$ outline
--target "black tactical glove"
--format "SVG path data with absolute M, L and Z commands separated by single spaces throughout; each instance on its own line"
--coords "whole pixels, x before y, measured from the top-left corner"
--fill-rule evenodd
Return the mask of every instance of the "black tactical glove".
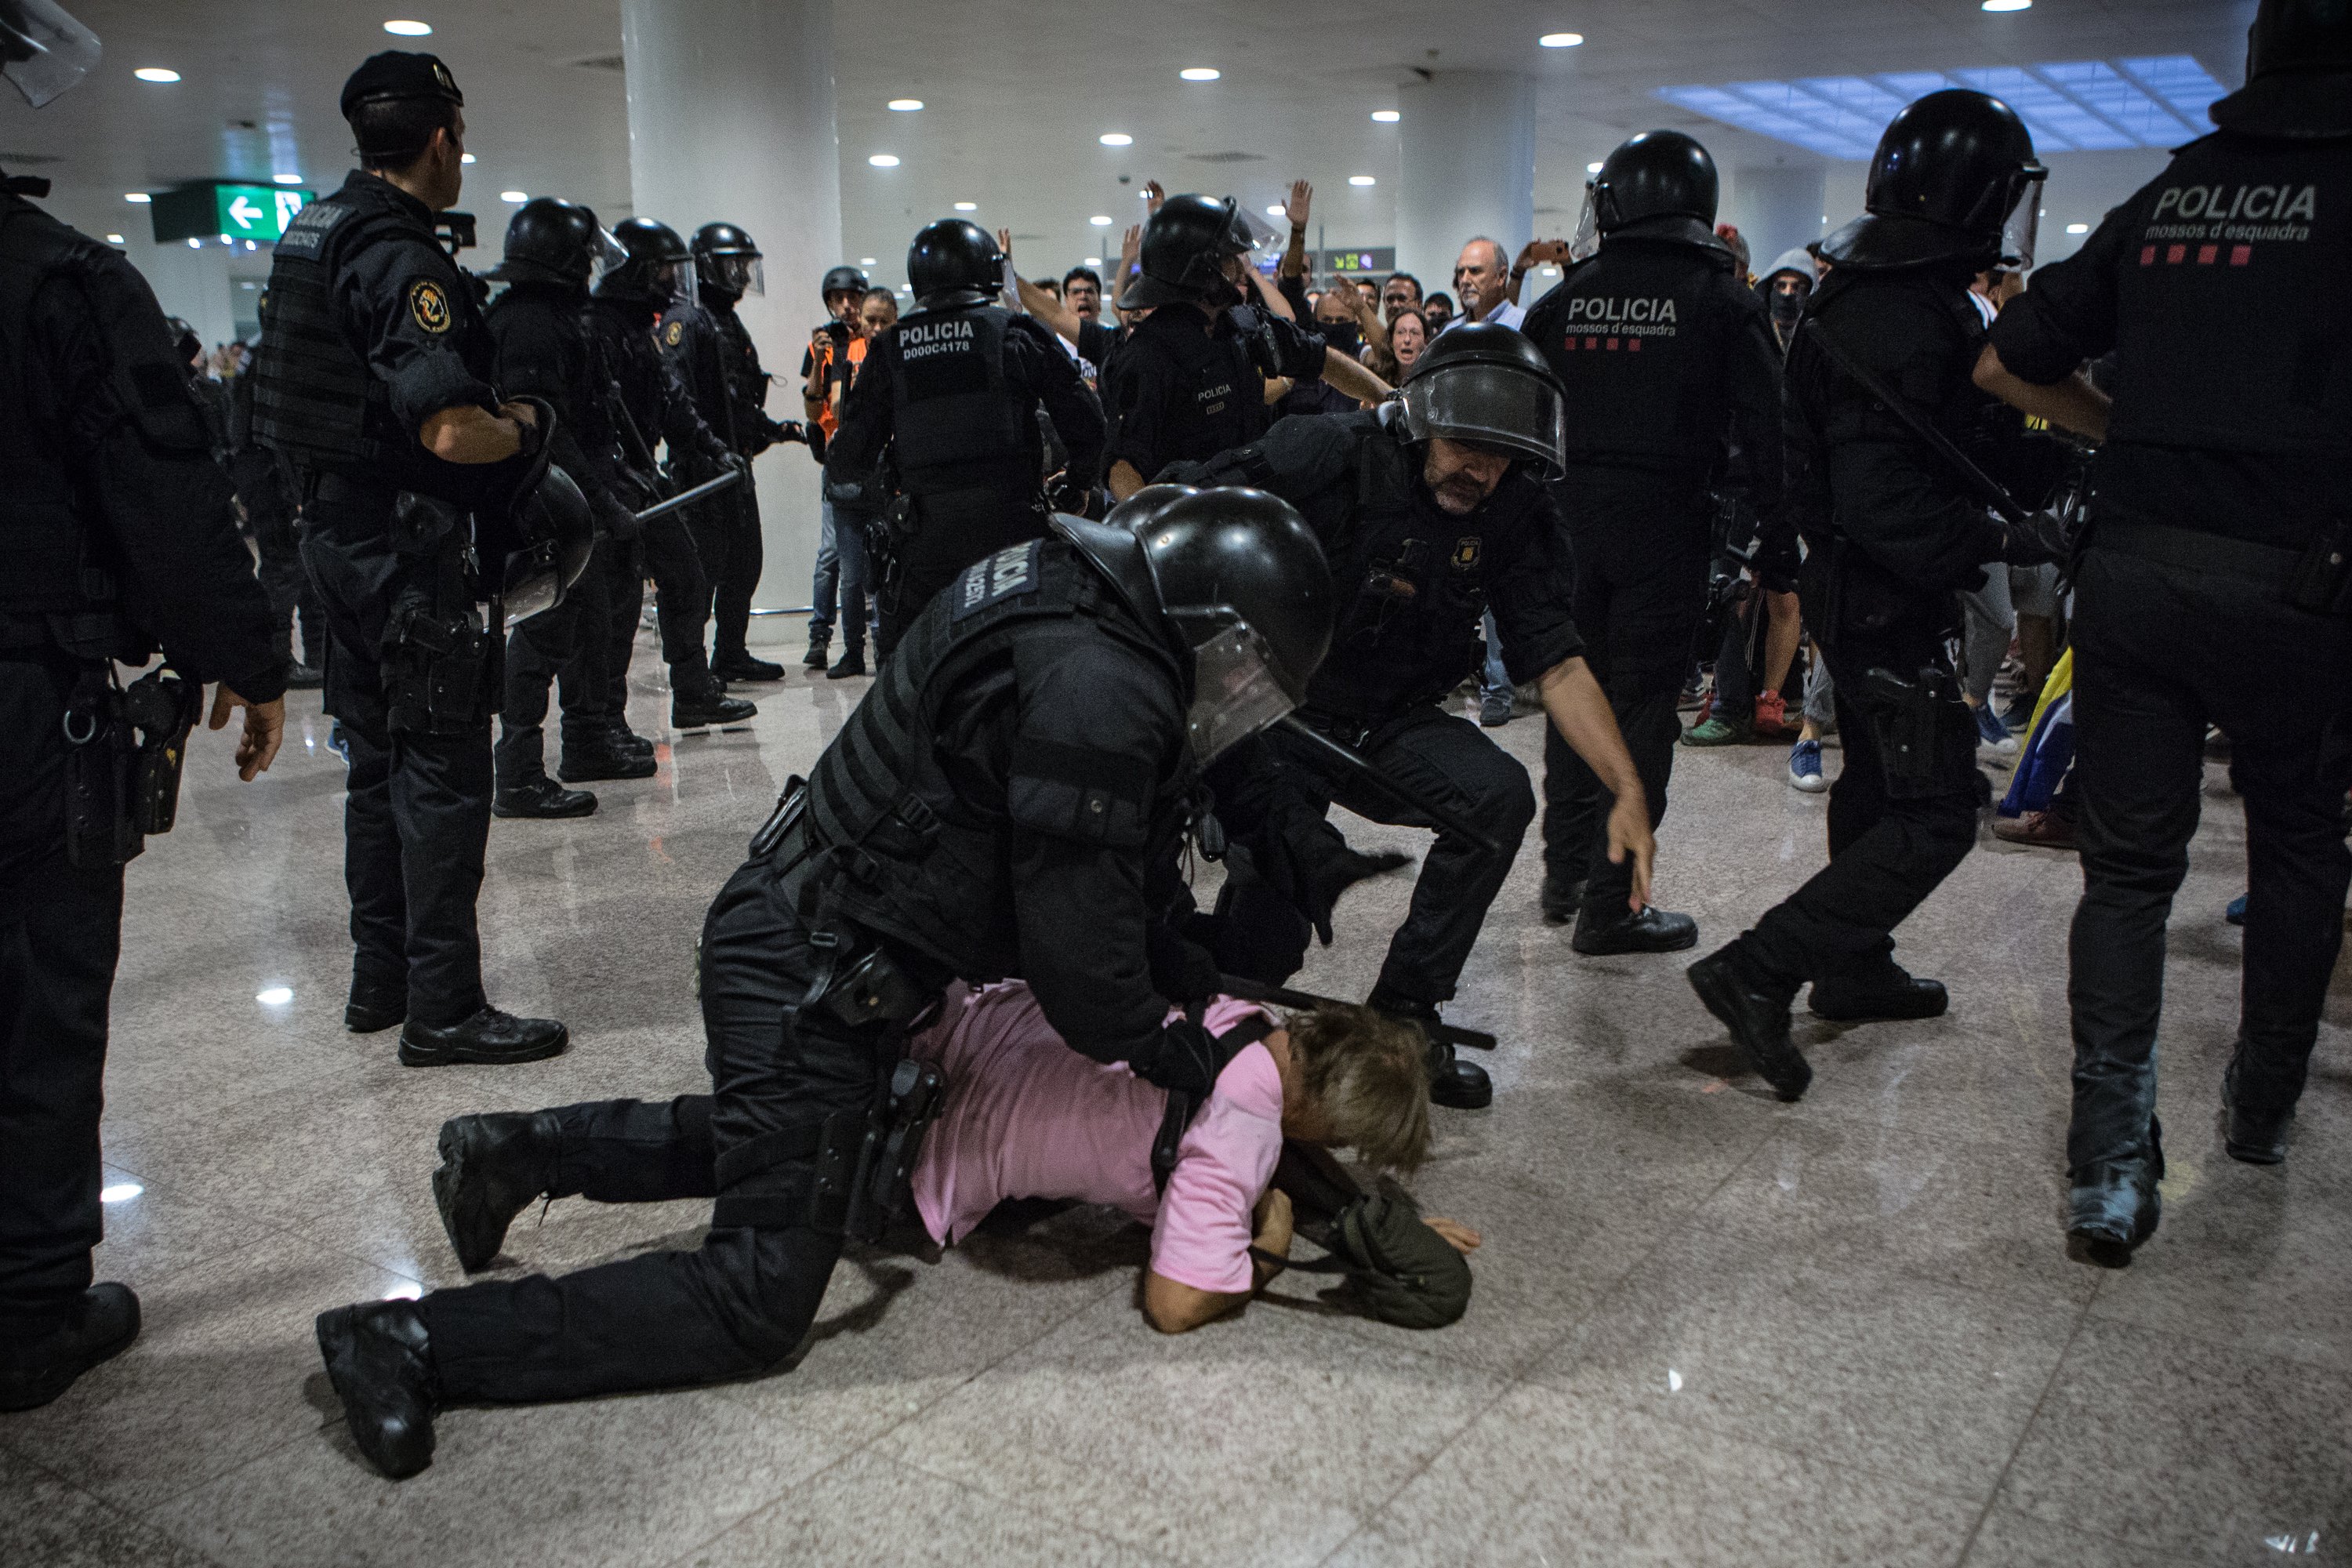
M 1207 1096 L 1226 1065 L 1247 1046 L 1257 1041 L 1278 1026 L 1265 1014 L 1255 1014 L 1215 1037 L 1187 1016 L 1175 1019 L 1161 1029 L 1159 1051 L 1149 1064 L 1136 1068 L 1139 1076 L 1160 1088 L 1197 1097 Z
M 2072 542 L 2063 521 L 2046 509 L 2005 525 L 2000 558 L 2011 565 L 2034 565 L 2067 560 L 2072 551 Z
M 1352 850 L 1336 827 L 1318 816 L 1286 814 L 1262 839 L 1245 849 L 1255 873 L 1297 909 L 1312 926 L 1321 945 L 1330 946 L 1334 939 L 1332 921 L 1338 898 L 1356 883 L 1409 864 L 1410 857 L 1392 850 L 1368 854 Z
M 1219 988 L 1220 970 L 1214 954 L 1183 936 L 1174 926 L 1163 921 L 1154 921 L 1146 930 L 1147 962 L 1153 986 L 1158 994 L 1188 1008 L 1206 1002 Z
M 600 489 L 591 505 L 599 533 L 622 542 L 633 541 L 642 533 L 643 526 L 633 512 L 609 489 Z

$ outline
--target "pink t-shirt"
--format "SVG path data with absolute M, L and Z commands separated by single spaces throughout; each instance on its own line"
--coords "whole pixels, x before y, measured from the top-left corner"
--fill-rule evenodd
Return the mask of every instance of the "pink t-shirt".
M 1150 1152 L 1164 1111 L 1167 1094 L 1120 1066 L 1098 1064 L 1070 1048 L 1052 1028 L 1027 986 L 1015 981 L 973 990 L 951 985 L 940 1021 L 913 1037 L 908 1054 L 939 1064 L 949 1084 L 947 1104 L 929 1132 L 912 1178 L 913 1197 L 928 1233 L 942 1245 L 959 1239 L 1003 1198 L 1066 1198 L 1117 1207 L 1153 1226 L 1150 1268 L 1166 1278 L 1206 1291 L 1236 1292 L 1251 1289 L 1252 1213 L 1268 1185 L 1281 1149 L 1282 1086 L 1273 1057 L 1261 1043 L 1248 1046 L 1229 1063 L 1181 1142 L 1163 1201 L 1151 1177 Z M 1218 1034 L 1262 1008 L 1221 997 L 1207 1011 L 1207 1027 Z

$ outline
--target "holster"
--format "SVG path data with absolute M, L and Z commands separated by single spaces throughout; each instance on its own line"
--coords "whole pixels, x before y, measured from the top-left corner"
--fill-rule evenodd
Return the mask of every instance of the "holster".
M 1945 793 L 1950 783 L 1941 778 L 1940 762 L 1945 735 L 1951 725 L 1971 723 L 1954 676 L 1931 665 L 1917 671 L 1916 680 L 1906 680 L 1881 667 L 1872 667 L 1864 672 L 1852 698 L 1870 720 L 1880 747 L 1882 773 L 1888 799 L 1916 799 Z
M 499 690 L 498 665 L 504 639 L 487 629 L 475 606 L 471 567 L 466 553 L 446 552 L 436 564 L 432 584 L 412 584 L 396 596 L 383 638 L 383 672 L 392 727 L 429 733 L 462 733 L 486 723 Z
M 187 736 L 194 726 L 202 689 L 159 668 L 138 679 L 126 692 L 114 684 L 111 665 L 85 666 L 69 699 L 62 727 L 67 745 L 67 849 L 69 864 L 88 869 L 126 864 L 143 851 L 144 836 L 168 832 L 173 825 Z

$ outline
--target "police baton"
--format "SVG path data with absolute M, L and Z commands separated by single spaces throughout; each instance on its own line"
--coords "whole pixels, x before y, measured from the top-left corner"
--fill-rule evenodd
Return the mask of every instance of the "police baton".
M 1467 840 L 1490 855 L 1502 855 L 1501 846 L 1463 815 L 1389 777 L 1362 755 L 1311 727 L 1293 714 L 1287 714 L 1276 722 L 1286 731 L 1311 743 L 1313 747 L 1394 803 L 1436 824 L 1440 828 Z
M 2012 527 L 2026 521 L 2031 514 L 1999 481 L 1988 473 L 1874 372 L 1858 360 L 1847 346 L 1818 320 L 1808 321 L 1805 329 L 1836 365 L 1849 375 L 1935 454 L 1949 471 L 1978 496 L 1979 500 Z
M 1319 1007 L 1350 1005 L 1335 999 L 1279 986 L 1272 986 L 1234 975 L 1220 974 L 1218 984 L 1222 993 L 1244 1000 L 1309 1012 Z M 1438 1021 L 1414 1020 L 1433 1040 L 1457 1047 L 1486 1050 L 1496 1049 L 1496 1036 Z
M 747 469 L 734 468 L 715 478 L 698 484 L 677 495 L 634 514 L 640 524 L 669 513 L 733 486 L 743 479 Z

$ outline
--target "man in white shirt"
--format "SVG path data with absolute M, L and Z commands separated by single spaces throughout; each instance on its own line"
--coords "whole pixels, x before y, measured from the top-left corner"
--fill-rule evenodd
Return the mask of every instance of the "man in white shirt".
M 1488 321 L 1516 329 L 1521 325 L 1525 312 L 1509 300 L 1509 259 L 1500 244 L 1484 236 L 1472 238 L 1464 247 L 1454 272 L 1454 289 L 1463 311 L 1447 324 L 1447 330 L 1465 321 Z

